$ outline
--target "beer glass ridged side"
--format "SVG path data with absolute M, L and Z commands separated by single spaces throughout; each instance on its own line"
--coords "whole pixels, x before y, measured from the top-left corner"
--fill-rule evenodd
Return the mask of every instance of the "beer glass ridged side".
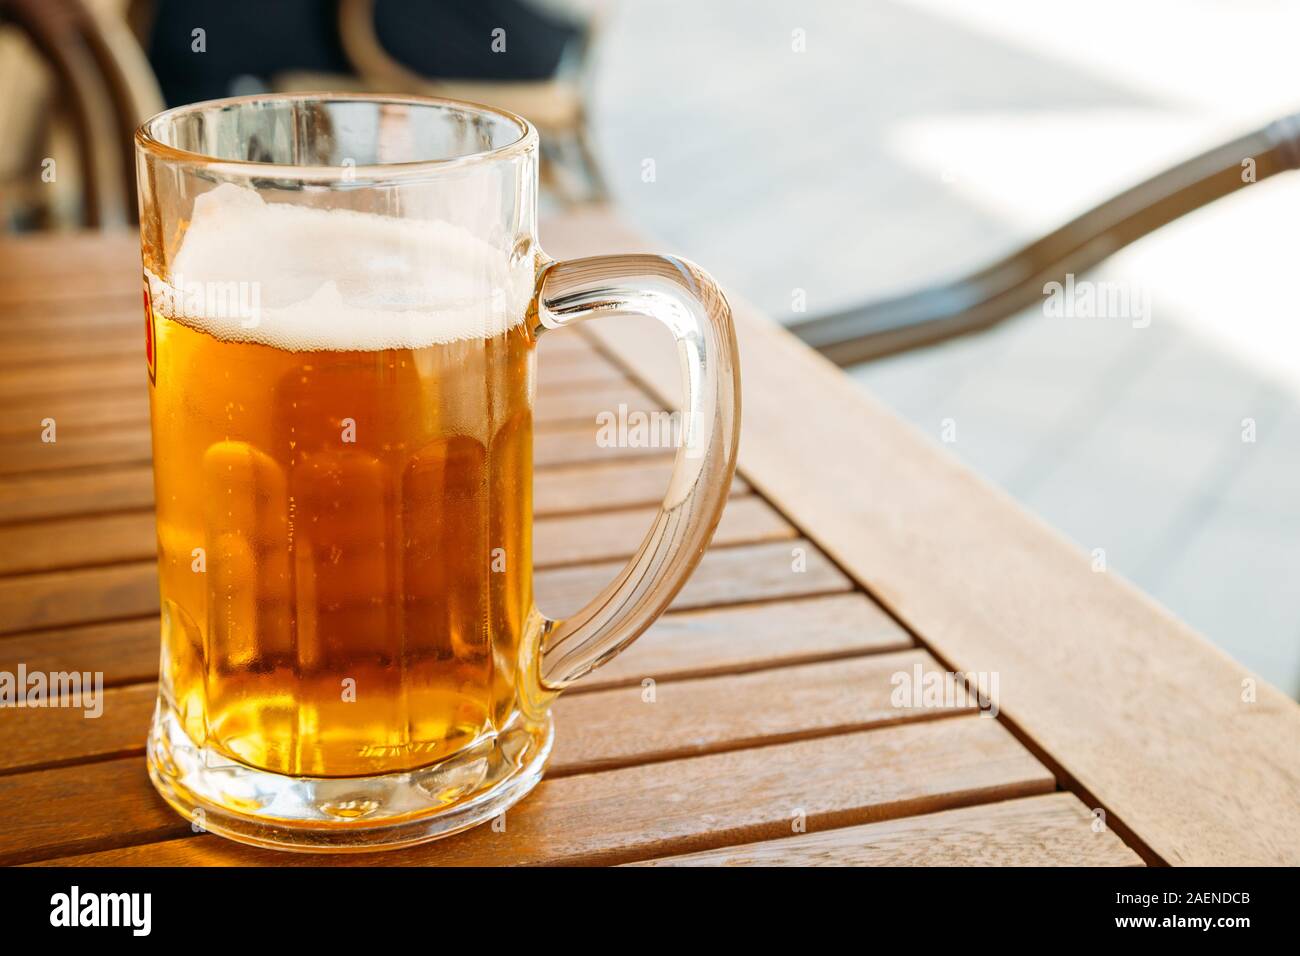
M 561 691 L 635 640 L 671 602 L 705 552 L 732 481 L 739 433 L 739 375 L 729 307 L 715 282 L 693 263 L 661 255 L 607 256 L 556 263 L 539 250 L 536 237 L 537 134 L 527 121 L 490 108 L 429 98 L 293 93 L 195 104 L 158 115 L 136 137 L 157 521 L 162 640 L 158 700 L 147 749 L 150 776 L 163 798 L 197 825 L 244 843 L 298 850 L 364 850 L 426 841 L 493 819 L 526 795 L 541 778 L 552 740 L 551 704 Z M 572 616 L 552 621 L 537 612 L 532 596 L 532 413 L 537 338 L 590 318 L 655 317 L 675 341 L 684 376 L 679 445 L 663 502 L 635 555 L 599 595 Z
M 527 389 L 533 349 L 522 324 L 496 336 L 409 349 L 294 351 L 256 343 L 226 342 L 160 313 L 153 409 L 160 584 L 165 662 L 162 687 L 188 737 L 253 768 L 298 776 L 347 777 L 412 770 L 445 758 L 506 725 L 514 711 L 519 644 L 531 599 L 529 578 L 531 405 Z
M 534 221 L 535 135 L 519 121 L 474 109 L 341 97 L 324 101 L 251 98 L 177 110 L 153 120 L 149 146 L 138 151 L 142 247 L 152 363 L 150 384 L 161 607 L 160 698 L 150 746 L 151 773 L 164 797 L 208 828 L 248 842 L 328 848 L 364 847 L 438 835 L 477 821 L 483 794 L 502 806 L 534 784 L 548 750 L 551 726 L 536 689 L 537 625 L 531 591 L 531 460 L 535 341 L 526 320 L 538 263 Z M 447 158 L 429 171 L 401 162 L 405 153 Z M 443 808 L 438 823 L 402 821 Z

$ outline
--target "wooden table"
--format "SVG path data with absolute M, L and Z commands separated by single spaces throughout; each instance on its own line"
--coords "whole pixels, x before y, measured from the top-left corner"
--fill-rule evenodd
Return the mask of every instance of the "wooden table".
M 1094 571 L 1088 558 L 904 424 L 778 327 L 736 302 L 745 392 L 740 472 L 712 549 L 669 613 L 634 648 L 565 695 L 557 705 L 558 740 L 546 782 L 509 814 L 505 833 L 485 828 L 397 854 L 323 858 L 256 850 L 193 831 L 152 792 L 142 753 L 158 668 L 158 605 L 137 251 L 133 236 L 84 236 L 0 241 L 0 669 L 103 671 L 109 688 L 99 720 L 69 709 L 0 710 L 0 861 L 105 864 L 761 863 L 1024 864 L 1267 863 L 1300 862 L 1300 706 L 1252 676 L 1114 574 Z M 662 451 L 596 446 L 594 416 L 600 409 L 665 407 L 678 392 L 676 360 L 663 330 L 635 321 L 603 322 L 542 341 L 539 380 L 536 497 L 537 592 L 542 609 L 562 614 L 596 593 L 636 545 L 665 483 L 669 461 Z M 997 673 L 999 714 L 892 699 L 894 676 L 915 671 Z M 553 256 L 648 247 L 607 214 L 594 209 L 548 223 L 542 237 Z M 57 420 L 57 442 L 40 441 L 44 418 Z

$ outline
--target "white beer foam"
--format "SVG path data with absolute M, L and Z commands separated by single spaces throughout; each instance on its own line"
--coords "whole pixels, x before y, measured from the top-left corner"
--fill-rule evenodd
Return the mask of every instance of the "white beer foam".
M 224 183 L 196 199 L 193 214 L 166 281 L 150 274 L 151 296 L 160 312 L 225 341 L 254 342 L 293 351 L 405 349 L 494 336 L 523 321 L 532 290 L 532 258 L 526 255 L 512 265 L 509 254 L 449 222 L 395 218 L 369 213 L 265 202 L 255 190 Z

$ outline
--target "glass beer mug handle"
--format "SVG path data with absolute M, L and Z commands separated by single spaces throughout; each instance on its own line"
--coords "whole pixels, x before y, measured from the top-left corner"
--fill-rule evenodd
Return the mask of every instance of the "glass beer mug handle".
M 618 255 L 557 262 L 546 267 L 539 278 L 536 311 L 542 329 L 558 329 L 592 317 L 651 316 L 667 326 L 675 338 L 684 386 L 678 446 L 669 485 L 660 510 L 635 555 L 609 586 L 576 614 L 543 625 L 540 666 L 543 689 L 555 693 L 616 655 L 646 630 L 672 601 L 700 560 L 712 536 L 728 494 L 734 471 L 739 434 L 739 376 L 736 342 L 730 308 L 714 280 L 688 260 L 656 255 Z

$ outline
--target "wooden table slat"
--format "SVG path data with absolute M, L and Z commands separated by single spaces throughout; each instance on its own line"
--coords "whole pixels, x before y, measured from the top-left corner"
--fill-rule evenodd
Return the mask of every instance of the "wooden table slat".
M 47 474 L 74 469 L 85 469 L 147 463 L 151 461 L 151 439 L 149 426 L 143 424 L 136 426 L 124 426 L 111 430 L 77 434 L 72 439 L 65 436 L 52 443 L 36 441 L 9 445 L 0 459 L 0 477 L 17 477 L 39 473 Z M 633 458 L 640 459 L 670 456 L 673 449 L 629 444 L 601 445 L 601 425 L 594 420 L 580 424 L 563 423 L 539 427 L 535 433 L 534 462 L 537 468 L 612 461 Z
M 154 514 L 151 510 L 0 526 L 0 577 L 21 573 L 34 573 L 144 560 L 157 554 Z M 645 507 L 592 515 L 566 515 L 537 518 L 534 528 L 535 567 L 540 568 L 630 557 L 652 522 L 657 509 Z M 760 498 L 748 497 L 737 501 L 726 510 L 714 539 L 715 545 L 733 545 L 794 538 L 798 532 Z
M 927 652 L 910 650 L 768 670 L 691 679 L 656 680 L 650 689 L 639 684 L 562 697 L 555 705 L 558 734 L 549 773 L 558 776 L 831 733 L 946 716 L 973 708 L 969 702 L 956 702 L 952 708 L 913 705 L 894 706 L 892 676 L 919 668 L 926 674 L 940 670 Z M 67 708 L 14 710 L 0 728 L 0 774 L 144 752 L 144 740 L 157 692 L 153 683 L 106 689 L 97 704 L 99 717 L 85 717 L 80 709 Z M 770 706 L 774 698 L 784 701 L 781 707 Z
M 134 387 L 128 390 L 99 394 L 29 396 L 4 401 L 0 411 L 0 453 L 27 443 L 41 444 L 44 420 L 51 419 L 56 423 L 60 440 L 108 427 L 147 426 L 149 419 L 148 395 L 144 389 Z M 644 391 L 627 380 L 610 378 L 572 387 L 564 382 L 539 393 L 535 407 L 534 421 L 537 428 L 566 423 L 594 422 L 597 414 L 606 412 L 617 414 L 621 406 L 628 414 L 661 410 L 661 404 L 651 399 Z
M 147 394 L 148 376 L 144 355 L 108 356 L 94 361 L 11 366 L 0 369 L 0 403 L 7 406 L 18 403 L 28 407 L 38 407 L 43 397 L 53 404 L 63 402 L 74 405 L 100 395 Z M 593 353 L 583 353 L 568 361 L 539 360 L 537 370 L 537 391 L 539 396 L 588 390 L 599 386 L 625 383 L 624 371 Z
M 1141 866 L 1143 861 L 1109 829 L 1093 830 L 1094 818 L 1089 809 L 1070 793 L 1054 793 L 832 830 L 630 864 L 634 866 L 933 866 L 960 867 L 1017 866 Z
M 713 545 L 670 609 L 630 651 L 580 683 L 556 703 L 558 737 L 548 778 L 508 816 L 505 834 L 483 828 L 431 845 L 379 856 L 296 856 L 251 849 L 191 831 L 150 788 L 141 758 L 158 665 L 157 587 L 147 404 L 139 342 L 139 263 L 134 237 L 77 236 L 0 243 L 0 669 L 104 671 L 104 716 L 86 720 L 77 709 L 20 710 L 0 719 L 0 801 L 24 808 L 0 834 L 0 860 L 109 864 L 656 863 L 662 864 L 1031 862 L 1130 865 L 1152 850 L 1123 827 L 1094 834 L 1088 807 L 1099 805 L 1075 780 L 1077 746 L 1064 757 L 1046 746 L 1046 767 L 996 719 L 928 706 L 894 706 L 894 676 L 950 664 L 988 670 L 1001 661 L 969 656 L 968 631 L 982 634 L 989 605 L 1014 622 L 1000 592 L 973 596 L 965 573 L 973 556 L 962 507 L 987 507 L 987 489 L 945 486 L 952 468 L 900 433 L 837 374 L 739 307 L 746 412 L 739 477 Z M 598 322 L 544 337 L 539 347 L 535 493 L 535 591 L 544 613 L 569 614 L 611 581 L 644 532 L 667 485 L 672 449 L 599 446 L 597 413 L 675 408 L 680 390 L 676 355 L 662 329 L 633 321 Z M 642 245 L 603 216 L 577 212 L 543 233 L 552 252 L 580 254 Z M 1051 710 L 1041 701 L 1107 692 L 1075 679 L 1060 685 L 1057 677 L 1035 670 L 1037 717 Z M 878 461 L 856 446 L 863 432 L 858 413 L 883 435 Z M 916 629 L 923 646 L 861 589 L 870 589 Z M 59 442 L 39 442 L 41 417 L 59 421 Z M 918 542 L 928 555 L 928 595 L 915 573 Z M 943 505 L 934 520 L 917 504 L 922 487 Z M 893 548 L 905 555 L 906 574 L 880 564 Z M 958 604 L 967 617 L 927 613 Z M 998 513 L 1019 534 L 1021 515 Z M 810 831 L 791 835 L 796 818 Z
M 76 232 L 52 232 L 0 237 L 0 285 L 38 277 L 47 285 L 53 285 L 55 280 L 75 275 L 103 277 L 122 283 L 127 276 L 137 278 L 140 270 L 138 235 L 133 231 L 111 232 L 87 231 Z M 42 282 L 36 282 L 38 291 Z
M 28 810 L 0 835 L 0 861 L 34 860 L 123 846 L 61 862 L 82 865 L 142 865 L 263 864 L 280 866 L 359 865 L 458 865 L 625 862 L 789 835 L 796 819 L 810 832 L 1052 791 L 1055 780 L 996 720 L 960 716 L 543 781 L 532 795 L 508 812 L 504 833 L 484 827 L 398 853 L 349 855 L 287 854 L 241 846 L 206 834 L 138 848 L 130 845 L 189 834 L 191 826 L 168 809 L 150 787 L 142 762 L 134 758 L 0 778 L 0 799 L 8 806 L 20 794 Z
M 159 611 L 156 566 L 152 560 L 99 567 L 0 578 L 0 634 L 122 619 Z M 801 538 L 790 541 L 711 549 L 671 606 L 681 609 L 851 590 L 851 583 L 819 550 Z M 538 571 L 534 582 L 538 605 L 553 617 L 571 614 L 596 595 L 623 568 L 622 560 Z M 806 571 L 792 574 L 791 565 L 794 560 L 806 560 Z M 804 559 L 792 558 L 797 551 Z
M 151 464 L 88 471 L 32 475 L 0 479 L 0 527 L 11 522 L 25 522 L 153 508 L 153 481 Z M 581 462 L 538 470 L 534 476 L 534 513 L 540 516 L 595 512 L 658 503 L 667 488 L 672 459 L 660 456 L 651 459 L 613 460 L 602 462 Z M 732 495 L 741 495 L 751 490 L 742 477 L 733 479 Z
M 672 612 L 660 618 L 626 653 L 583 679 L 566 693 L 574 696 L 592 690 L 641 682 L 646 676 L 661 680 L 739 672 L 902 649 L 912 645 L 912 637 L 864 595 L 847 593 L 727 608 Z M 0 669 L 14 674 L 21 662 L 32 672 L 103 672 L 106 687 L 156 681 L 159 661 L 159 622 L 156 615 L 129 620 L 11 635 L 0 638 Z
M 939 657 L 961 671 L 999 673 L 1003 715 L 1056 761 L 1064 779 L 1092 806 L 1104 807 L 1114 828 L 1147 860 L 1178 864 L 1300 863 L 1300 814 L 1280 810 L 1300 806 L 1300 706 L 1233 660 L 1113 572 L 1095 573 L 1088 555 L 893 414 L 822 357 L 732 296 L 741 356 L 744 415 L 738 465 L 757 490 L 815 539 L 853 579 L 902 620 Z M 587 332 L 660 398 L 678 394 L 678 358 L 662 328 L 652 321 L 590 322 Z M 583 211 L 567 216 L 543 236 L 551 255 L 580 256 L 610 249 L 642 252 L 649 244 L 605 213 Z

